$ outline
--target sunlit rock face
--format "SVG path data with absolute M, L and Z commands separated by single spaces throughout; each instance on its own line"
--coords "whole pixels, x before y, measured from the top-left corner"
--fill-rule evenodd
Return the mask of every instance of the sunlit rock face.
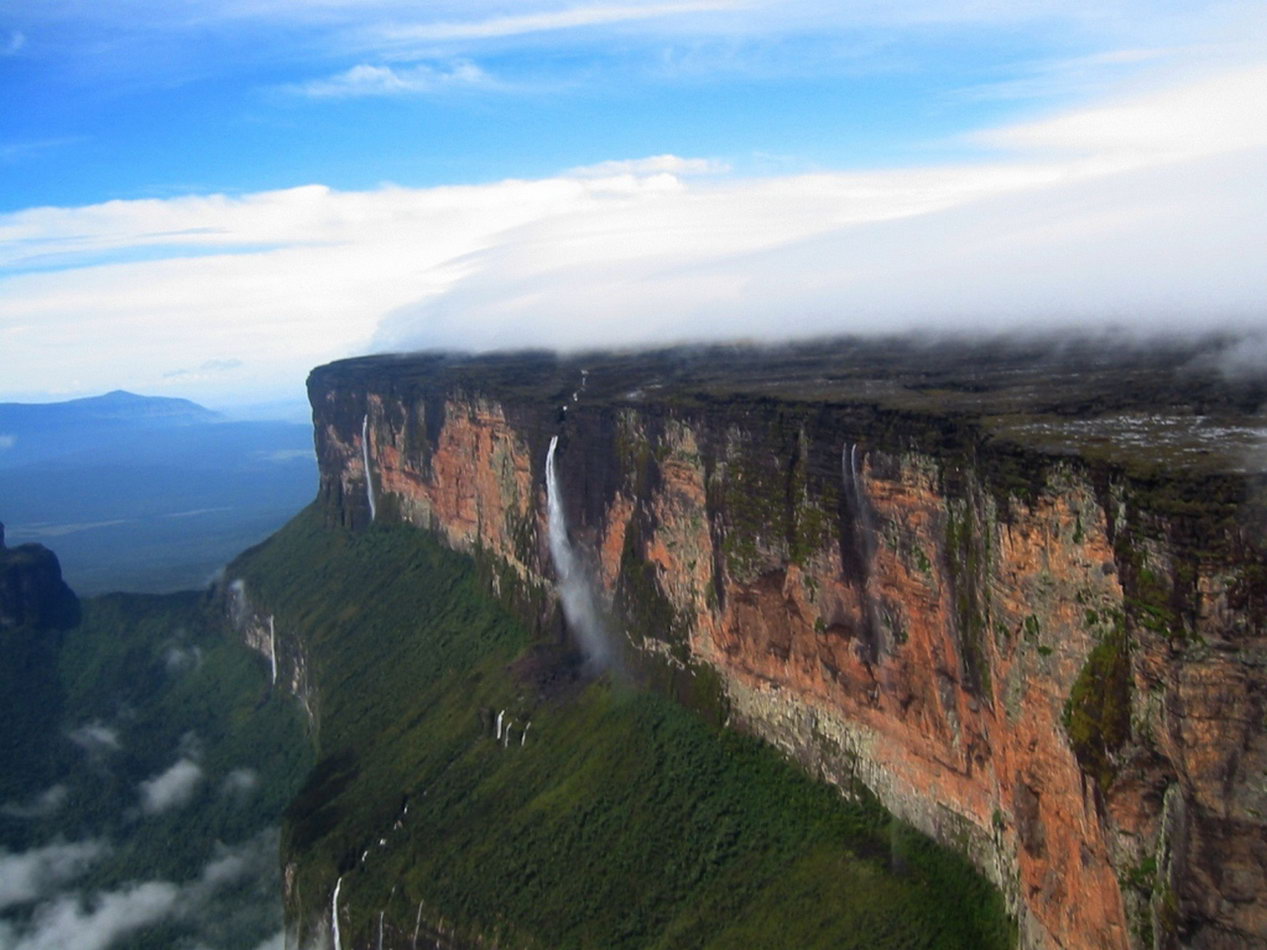
M 403 519 L 434 530 L 452 547 L 491 558 L 493 592 L 517 604 L 517 588 L 552 585 L 545 486 L 546 449 L 557 435 L 556 466 L 573 548 L 586 564 L 613 629 L 637 648 L 681 665 L 707 664 L 723 679 L 732 725 L 763 736 L 810 770 L 846 787 L 860 779 L 894 812 L 969 855 L 1004 891 L 1026 947 L 1267 947 L 1267 644 L 1262 623 L 1267 603 L 1257 476 L 1240 451 L 1199 451 L 1182 438 L 1195 416 L 1173 385 L 1176 354 L 956 350 L 936 354 L 852 343 L 770 354 L 731 350 L 560 359 L 543 354 L 473 359 L 422 356 L 345 361 L 315 370 L 309 382 L 321 471 L 320 502 L 329 520 L 359 529 L 370 524 L 366 478 L 373 478 L 378 518 Z M 1204 411 L 1239 438 L 1254 428 L 1246 410 L 1261 393 L 1190 376 Z M 1124 416 L 1146 420 L 1163 452 L 1113 438 Z

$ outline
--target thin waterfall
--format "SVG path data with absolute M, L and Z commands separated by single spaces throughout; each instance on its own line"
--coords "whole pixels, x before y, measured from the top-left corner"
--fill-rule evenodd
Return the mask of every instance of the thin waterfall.
M 558 435 L 551 437 L 546 462 L 548 544 L 558 579 L 557 587 L 565 616 L 570 628 L 577 634 L 588 659 L 600 667 L 606 667 L 611 659 L 607 641 L 589 583 L 569 541 L 566 521 L 555 461 L 558 439 Z
M 859 447 L 857 443 L 845 442 L 841 456 L 842 477 L 846 506 L 853 518 L 854 552 L 859 561 L 857 568 L 860 574 L 854 579 L 860 586 L 865 632 L 863 642 L 868 662 L 873 662 L 885 648 L 885 639 L 874 604 L 868 592 L 869 575 L 876 548 L 876 538 L 871 508 L 859 470 Z
M 384 911 L 380 910 L 378 922 L 377 950 L 383 950 L 384 928 Z
M 521 747 L 525 746 L 527 733 L 531 724 L 530 720 L 525 726 L 523 731 L 521 734 L 521 741 L 520 743 Z
M 867 559 L 874 553 L 873 525 L 869 506 L 858 468 L 858 443 L 846 443 L 842 449 L 842 476 L 847 492 L 851 498 L 856 519 Z
M 270 641 L 270 655 L 272 679 L 272 684 L 275 685 L 277 681 L 278 670 L 277 665 L 276 642 L 274 615 L 270 614 L 269 619 Z
M 423 901 L 420 900 L 416 917 L 415 928 L 413 932 L 411 946 L 412 950 L 416 950 L 421 923 L 421 919 L 423 908 Z
M 343 877 L 339 876 L 332 897 L 332 929 L 334 950 L 342 950 L 341 938 L 338 914 L 338 906 L 340 890 Z
M 372 521 L 376 520 L 376 502 L 371 471 L 368 428 L 368 414 L 364 414 L 363 418 L 362 433 L 362 440 L 363 458 L 367 497 Z
M 499 714 L 496 723 L 496 727 L 495 740 L 500 740 L 502 736 L 502 732 L 505 710 L 503 709 Z
M 418 931 L 422 929 L 422 901 L 418 901 L 418 916 L 413 918 L 413 941 L 409 945 L 414 950 L 418 950 Z

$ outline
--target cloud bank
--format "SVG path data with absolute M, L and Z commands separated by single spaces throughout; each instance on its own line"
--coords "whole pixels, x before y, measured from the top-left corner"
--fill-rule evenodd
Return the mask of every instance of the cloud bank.
M 1256 250 L 1267 242 L 1267 67 L 1253 64 L 1212 70 L 1194 66 L 1166 85 L 1143 88 L 1039 121 L 982 131 L 972 141 L 995 150 L 989 161 L 948 166 L 754 178 L 734 178 L 719 161 L 666 155 L 587 166 L 547 179 L 449 187 L 342 192 L 314 186 L 233 197 L 218 195 L 28 210 L 0 217 L 0 345 L 9 356 L 9 392 L 139 388 L 211 399 L 224 390 L 295 391 L 312 364 L 360 352 L 435 347 L 584 346 L 912 329 L 943 330 L 1115 325 L 1147 331 L 1259 325 L 1267 278 Z M 231 366 L 232 374 L 181 374 L 183 366 Z
M 87 841 L 75 843 L 56 842 L 19 854 L 0 853 L 0 910 L 41 899 L 82 874 L 104 853 L 104 846 L 97 842 Z
M 243 947 L 242 933 L 266 933 L 278 924 L 277 875 L 278 831 L 272 829 L 232 846 L 218 845 L 198 875 L 187 881 L 132 881 L 108 890 L 84 890 L 75 880 L 107 853 L 106 845 L 93 841 L 74 843 L 55 842 L 19 855 L 0 854 L 0 910 L 17 905 L 30 905 L 30 914 L 14 921 L 0 921 L 0 946 L 6 950 L 105 950 L 130 935 L 161 923 L 175 922 L 203 947 Z M 261 949 L 282 947 L 281 933 L 258 945 Z

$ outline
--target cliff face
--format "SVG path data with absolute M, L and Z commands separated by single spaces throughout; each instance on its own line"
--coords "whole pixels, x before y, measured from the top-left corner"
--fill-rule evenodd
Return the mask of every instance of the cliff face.
M 1109 404 L 1124 380 L 1099 390 L 1086 381 L 1053 395 L 1055 372 L 1019 396 L 1007 358 L 968 387 L 902 382 L 893 354 L 844 349 L 799 361 L 760 358 L 717 376 L 707 354 L 686 366 L 668 357 L 559 361 L 549 357 L 346 361 L 316 370 L 309 380 L 321 473 L 320 502 L 329 519 L 358 528 L 375 516 L 429 526 L 454 548 L 489 557 L 496 591 L 506 598 L 551 582 L 544 471 L 547 442 L 558 434 L 558 472 L 573 543 L 588 564 L 613 635 L 681 667 L 710 666 L 722 679 L 732 723 L 766 738 L 811 770 L 843 785 L 860 779 L 895 813 L 967 854 L 1003 889 L 1027 947 L 1267 946 L 1267 753 L 1263 567 L 1252 479 L 1222 457 L 1188 466 L 1191 407 L 1144 416 L 1173 454 L 1139 461 L 1115 434 L 1141 407 Z M 1091 437 L 1066 407 L 1084 397 L 1112 416 Z M 1203 391 L 1204 411 L 1236 415 L 1238 395 Z M 1134 397 L 1148 401 L 1157 366 L 1139 364 Z M 832 378 L 823 367 L 864 367 Z
M 4 528 L 0 523 L 0 631 L 12 628 L 27 628 L 44 630 L 69 628 L 77 623 L 79 618 L 79 604 L 74 594 L 63 580 L 59 561 L 54 553 L 40 544 L 27 544 L 14 548 L 5 547 Z

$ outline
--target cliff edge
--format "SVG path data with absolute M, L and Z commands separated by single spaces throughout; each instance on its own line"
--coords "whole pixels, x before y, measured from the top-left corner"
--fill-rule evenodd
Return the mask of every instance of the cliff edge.
M 720 679 L 732 725 L 767 739 L 809 770 L 848 789 L 860 780 L 894 813 L 965 854 L 1001 888 L 1027 947 L 1267 947 L 1267 646 L 1262 463 L 1264 380 L 1222 374 L 1219 340 L 1150 349 L 1099 342 L 914 345 L 902 341 L 833 341 L 781 350 L 723 347 L 630 354 L 371 357 L 318 367 L 309 379 L 321 476 L 319 503 L 327 521 L 358 529 L 377 519 L 427 526 L 451 547 L 485 559 L 494 593 L 540 628 L 559 614 L 532 594 L 555 583 L 546 482 L 546 455 L 552 452 L 563 523 L 610 635 L 682 669 L 710 668 Z

